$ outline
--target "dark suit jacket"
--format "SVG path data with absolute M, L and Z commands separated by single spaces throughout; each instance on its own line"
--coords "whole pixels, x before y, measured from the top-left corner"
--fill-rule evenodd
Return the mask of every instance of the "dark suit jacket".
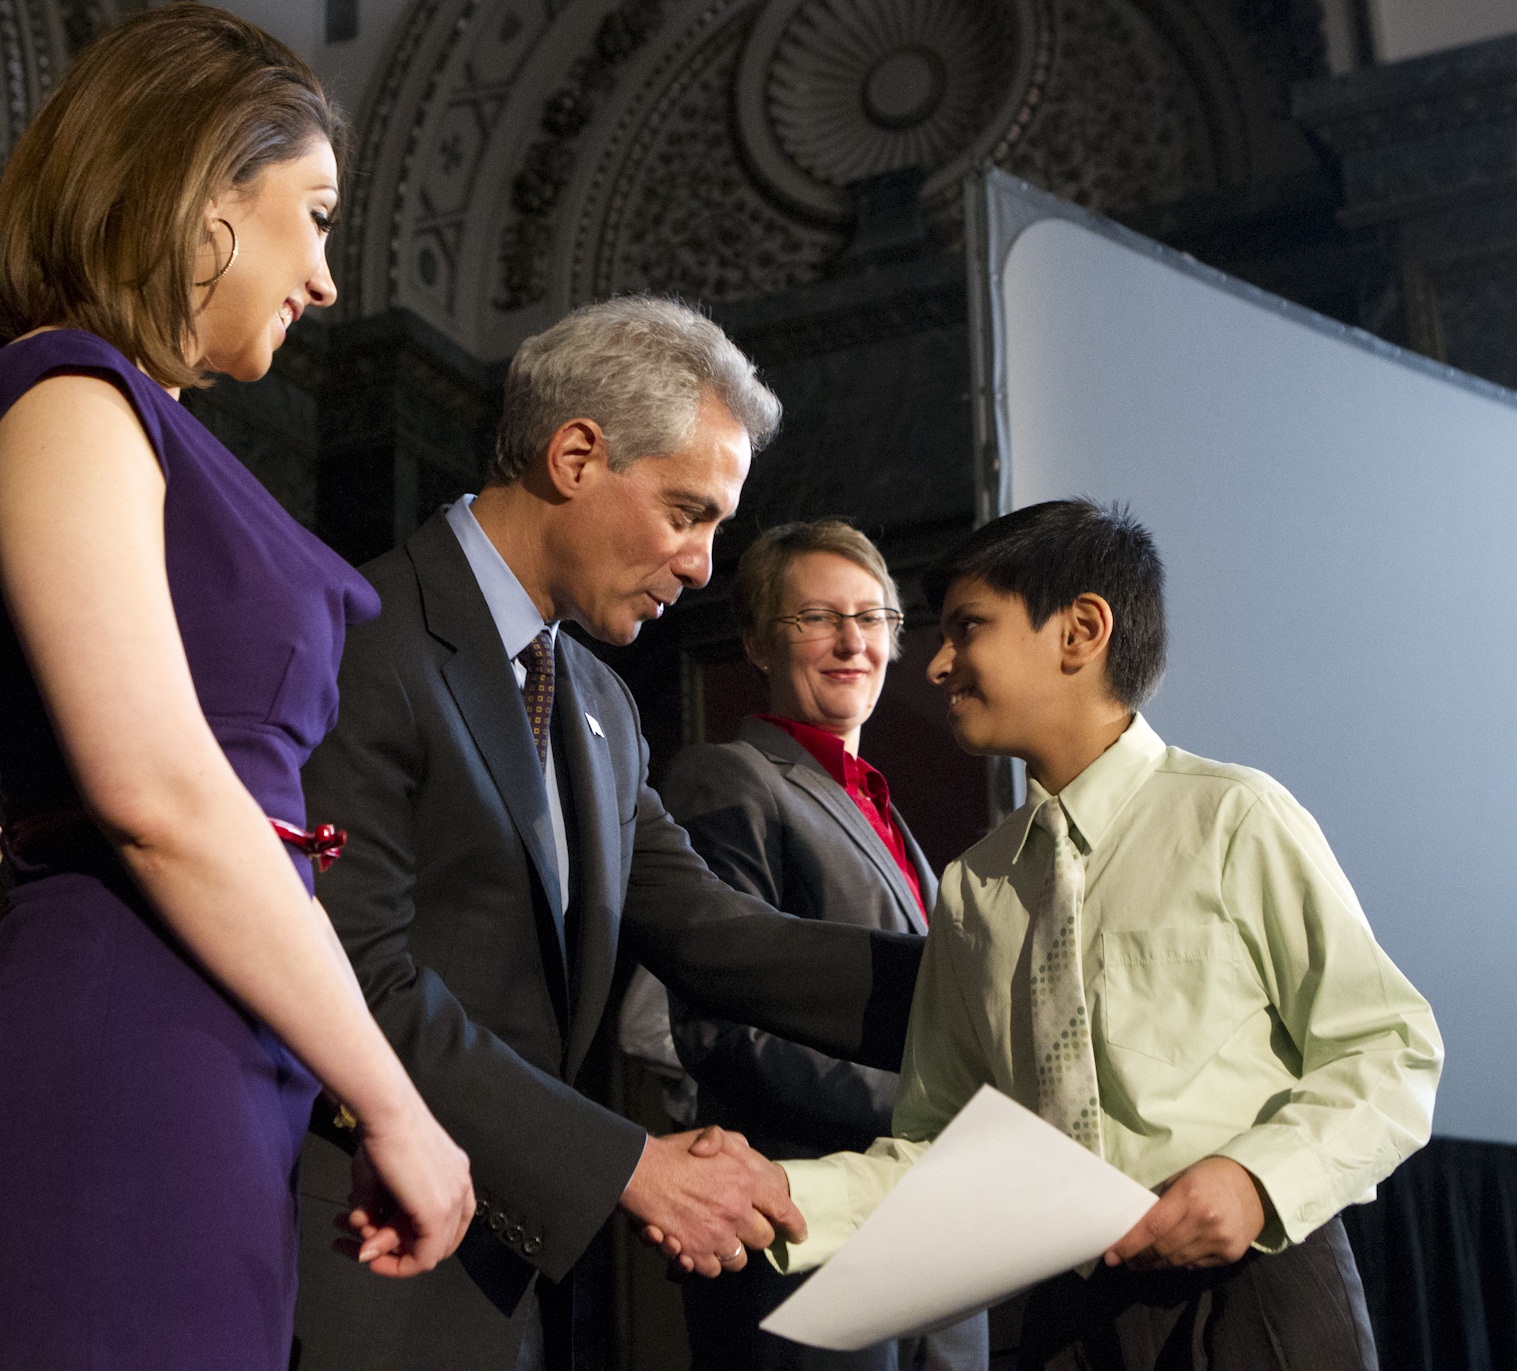
M 309 814 L 349 829 L 348 850 L 317 885 L 376 1017 L 439 1119 L 470 1155 L 481 1212 L 456 1260 L 415 1281 L 383 1282 L 330 1254 L 328 1225 L 348 1192 L 344 1159 L 325 1141 L 307 1144 L 299 1331 L 303 1370 L 512 1366 L 533 1272 L 564 1279 L 615 1207 L 640 1157 L 645 1134 L 574 1089 L 607 1005 L 619 943 L 686 998 L 709 1009 L 876 1065 L 898 1066 L 919 941 L 787 918 L 721 884 L 703 865 L 646 781 L 647 750 L 627 687 L 588 651 L 559 634 L 554 709 L 574 886 L 566 912 L 559 887 L 543 779 L 519 690 L 487 605 L 453 533 L 439 513 L 400 548 L 364 568 L 384 601 L 380 618 L 351 632 L 342 662 L 340 722 L 305 769 Z
M 728 884 L 795 916 L 924 936 L 927 922 L 898 866 L 854 801 L 806 748 L 787 733 L 757 718 L 744 719 L 732 744 L 689 746 L 673 763 L 660 788 L 665 802 L 709 867 Z M 791 1157 L 867 1148 L 876 1137 L 890 1134 L 897 1073 L 848 1063 L 752 1027 L 692 1014 L 677 998 L 671 1009 L 675 1042 L 684 1064 L 699 1085 L 699 1120 L 738 1129 L 768 1155 Z M 899 813 L 893 810 L 929 910 L 936 896 L 936 877 Z
M 801 919 L 832 921 L 924 936 L 927 922 L 895 860 L 852 799 L 803 745 L 779 728 L 752 717 L 742 722 L 735 743 L 689 747 L 676 759 L 660 788 L 671 813 L 686 828 L 697 851 L 725 882 Z M 680 1058 L 698 1083 L 698 1120 L 738 1129 L 770 1157 L 789 1158 L 865 1149 L 878 1137 L 890 1134 L 898 1074 L 847 1062 L 758 1029 L 693 1013 L 671 995 L 671 1023 Z M 794 1348 L 758 1331 L 755 1309 L 770 1309 L 804 1280 L 746 1270 L 735 1277 L 689 1284 L 684 1291 L 687 1317 L 703 1365 L 791 1366 Z M 862 1368 L 929 1367 L 936 1371 L 983 1371 L 988 1363 L 988 1325 L 981 1314 L 947 1327 L 861 1353 L 808 1353 L 807 1366 Z M 929 911 L 935 900 L 938 881 L 899 813 L 892 808 Z

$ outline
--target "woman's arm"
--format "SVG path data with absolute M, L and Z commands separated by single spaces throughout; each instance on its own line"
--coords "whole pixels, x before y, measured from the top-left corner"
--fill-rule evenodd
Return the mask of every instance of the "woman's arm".
M 221 985 L 281 1038 L 362 1121 L 369 1156 L 412 1222 L 403 1254 L 383 1232 L 365 1242 L 365 1251 L 388 1275 L 426 1269 L 454 1249 L 473 1210 L 465 1158 L 431 1117 L 370 1015 L 328 922 L 314 906 L 261 810 L 237 778 L 201 712 L 170 599 L 163 538 L 164 476 L 126 397 L 103 379 L 63 375 L 33 387 L 0 421 L 0 588 L 84 803 L 165 921 Z

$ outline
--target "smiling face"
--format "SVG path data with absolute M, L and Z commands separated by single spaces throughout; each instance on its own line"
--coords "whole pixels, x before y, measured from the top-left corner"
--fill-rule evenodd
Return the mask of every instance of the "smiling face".
M 248 382 L 268 372 L 274 350 L 282 344 L 289 327 L 307 307 L 331 305 L 338 294 L 326 262 L 326 244 L 338 198 L 336 161 L 330 144 L 319 138 L 299 157 L 269 165 L 249 187 L 231 190 L 207 209 L 211 238 L 197 261 L 197 281 L 209 281 L 225 265 L 231 245 L 226 225 L 214 221 L 224 218 L 236 233 L 238 257 L 215 285 L 196 292 L 204 303 L 195 327 L 201 366 Z
M 1069 693 L 1065 669 L 1065 616 L 1056 613 L 1039 629 L 1033 629 L 1022 598 L 1004 593 L 975 578 L 963 578 L 950 585 L 940 616 L 944 643 L 928 667 L 928 678 L 948 694 L 950 726 L 961 749 L 975 755 L 1013 755 L 1035 762 L 1049 738 L 1058 734 Z
M 768 639 L 748 645 L 750 658 L 766 673 L 772 713 L 807 723 L 842 737 L 849 751 L 857 754 L 859 730 L 873 712 L 883 686 L 892 644 L 890 631 L 864 633 L 855 620 L 844 620 L 839 633 L 803 639 L 794 625 L 779 623 L 767 626 Z M 845 616 L 890 606 L 882 586 L 873 574 L 842 555 L 818 550 L 794 556 L 787 566 L 778 614 L 786 618 L 812 610 L 829 610 Z
M 572 618 L 597 639 L 620 646 L 634 641 L 644 621 L 657 618 L 685 589 L 703 586 L 711 579 L 713 539 L 720 525 L 733 515 L 752 460 L 748 432 L 712 395 L 702 398 L 689 439 L 672 454 L 639 458 L 621 471 L 612 470 L 597 428 L 595 447 L 582 464 L 573 497 L 559 525 L 549 578 L 551 603 L 558 616 Z

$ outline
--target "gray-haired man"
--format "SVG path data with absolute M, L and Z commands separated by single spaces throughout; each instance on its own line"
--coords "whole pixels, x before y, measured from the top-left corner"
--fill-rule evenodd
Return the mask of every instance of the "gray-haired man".
M 351 633 L 342 665 L 340 722 L 306 769 L 309 810 L 350 830 L 347 852 L 317 886 L 377 1017 L 441 1122 L 470 1154 L 481 1213 L 454 1261 L 421 1279 L 390 1286 L 329 1253 L 326 1212 L 340 1210 L 348 1187 L 329 1143 L 308 1146 L 299 1339 L 302 1371 L 569 1367 L 574 1353 L 573 1267 L 616 1206 L 674 1239 L 702 1274 L 741 1267 L 745 1249 L 801 1223 L 776 1168 L 732 1139 L 716 1155 L 692 1155 L 690 1134 L 655 1140 L 573 1088 L 605 1011 L 620 941 L 683 996 L 716 1011 L 872 1064 L 896 1067 L 919 949 L 915 940 L 780 916 L 711 877 L 646 782 L 646 752 L 632 699 L 619 679 L 556 627 L 568 618 L 602 641 L 626 644 L 684 590 L 710 578 L 712 534 L 734 512 L 752 455 L 778 427 L 779 403 L 713 323 L 670 301 L 634 297 L 586 307 L 521 346 L 511 366 L 495 469 L 485 490 L 438 513 L 402 547 L 364 568 L 385 603 L 380 619 Z

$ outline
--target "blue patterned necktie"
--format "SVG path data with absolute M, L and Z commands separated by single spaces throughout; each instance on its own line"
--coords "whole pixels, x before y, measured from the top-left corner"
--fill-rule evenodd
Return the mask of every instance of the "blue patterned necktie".
M 550 724 L 554 693 L 554 659 L 551 631 L 545 627 L 517 656 L 527 672 L 522 691 L 528 719 L 543 771 L 547 771 Z
M 1085 866 L 1069 831 L 1067 817 L 1059 799 L 1053 796 L 1042 805 L 1033 821 L 1053 838 L 1053 860 L 1042 904 L 1033 921 L 1031 935 L 1031 1003 L 1034 1047 L 1038 1073 L 1039 1116 L 1099 1156 L 1103 1155 L 1098 1087 L 1082 966 L 1081 914 L 1085 890 Z

